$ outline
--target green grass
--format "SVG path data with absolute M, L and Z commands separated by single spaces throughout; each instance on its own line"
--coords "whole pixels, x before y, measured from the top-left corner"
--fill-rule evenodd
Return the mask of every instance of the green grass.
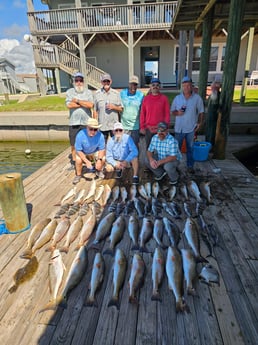
M 18 101 L 10 100 L 8 104 L 5 104 L 5 101 L 2 101 L 3 105 L 0 108 L 0 112 L 15 111 L 60 111 L 67 110 L 65 103 L 65 95 L 58 96 L 58 95 L 39 97 L 41 96 L 34 96 L 30 95 L 24 102 L 18 103 Z M 258 106 L 258 89 L 247 89 L 245 101 L 244 106 Z M 179 92 L 175 90 L 176 91 L 166 91 L 162 92 L 169 98 L 170 105 L 175 97 Z M 240 104 L 240 93 L 241 91 L 238 87 L 234 92 L 233 102 L 236 104 Z

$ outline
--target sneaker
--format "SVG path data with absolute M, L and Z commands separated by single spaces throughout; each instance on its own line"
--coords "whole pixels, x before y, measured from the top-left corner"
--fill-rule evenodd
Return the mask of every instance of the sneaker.
M 138 185 L 139 183 L 139 177 L 137 176 L 133 176 L 132 183 L 134 185 Z
M 172 185 L 176 185 L 177 184 L 177 180 L 173 181 L 169 181 L 169 184 Z
M 68 169 L 67 167 L 67 171 L 74 171 L 75 169 L 75 165 L 73 164 L 72 163 Z
M 72 183 L 75 185 L 76 184 L 80 182 L 81 176 L 80 175 L 76 175 L 74 178 Z
M 155 176 L 154 180 L 155 179 L 157 181 L 159 181 L 163 179 L 166 175 L 167 174 L 165 170 L 160 176 Z
M 104 179 L 105 177 L 105 173 L 104 175 L 103 171 L 96 171 L 96 175 L 99 179 L 100 178 Z
M 116 174 L 115 178 L 118 179 L 120 179 L 122 176 L 122 170 L 116 170 Z

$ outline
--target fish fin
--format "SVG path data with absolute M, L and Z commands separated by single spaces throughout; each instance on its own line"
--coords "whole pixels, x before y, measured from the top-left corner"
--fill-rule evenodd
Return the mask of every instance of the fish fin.
M 120 307 L 119 300 L 118 298 L 112 297 L 108 304 L 108 307 L 113 306 L 115 306 L 119 311 Z
M 57 308 L 56 300 L 53 300 L 51 301 L 47 304 L 40 310 L 39 309 L 39 313 L 49 310 L 56 310 Z
M 96 307 L 96 308 L 98 307 L 98 303 L 96 299 L 95 298 L 91 298 L 89 297 L 84 304 L 85 306 L 92 307 Z
M 16 285 L 14 285 L 8 289 L 8 292 L 12 294 L 13 293 L 17 290 L 18 286 L 19 285 L 14 284 Z
M 129 303 L 138 305 L 138 301 L 136 297 L 134 296 L 129 296 Z
M 21 252 L 20 258 L 25 259 L 29 259 L 33 256 L 32 249 L 28 248 L 22 253 Z
M 103 252 L 104 256 L 106 254 L 113 256 L 114 256 L 114 250 L 112 248 L 108 248 Z
M 154 292 L 151 297 L 151 300 L 154 301 L 160 301 L 161 303 L 162 300 L 159 292 L 157 291 L 158 292 Z
M 69 250 L 69 247 L 67 246 L 63 246 L 65 247 L 62 247 L 58 250 L 61 252 L 65 252 L 67 254 Z

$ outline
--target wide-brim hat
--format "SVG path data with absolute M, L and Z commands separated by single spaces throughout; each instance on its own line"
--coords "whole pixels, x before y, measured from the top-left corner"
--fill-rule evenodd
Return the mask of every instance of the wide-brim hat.
M 101 127 L 102 125 L 98 123 L 98 120 L 93 118 L 89 118 L 87 124 L 87 126 L 93 128 L 97 128 L 97 129 Z

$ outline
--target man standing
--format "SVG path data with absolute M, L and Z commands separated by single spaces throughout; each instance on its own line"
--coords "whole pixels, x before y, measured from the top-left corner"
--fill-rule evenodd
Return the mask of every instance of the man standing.
M 160 122 L 157 127 L 157 134 L 152 137 L 151 142 L 148 148 L 147 153 L 147 161 L 146 163 L 149 169 L 154 173 L 156 182 L 162 180 L 164 176 L 168 175 L 170 184 L 176 184 L 178 179 L 178 174 L 176 169 L 178 165 L 178 161 L 180 160 L 182 156 L 179 148 L 177 140 L 168 132 L 168 126 L 166 122 Z
M 219 81 L 214 81 L 211 85 L 211 93 L 208 99 L 207 115 L 206 124 L 206 141 L 210 142 L 214 147 L 215 142 L 216 130 L 218 115 L 219 107 L 220 93 L 220 89 L 221 85 Z
M 89 171 L 92 172 L 96 171 L 96 175 L 101 178 L 104 178 L 103 170 L 105 155 L 105 140 L 103 134 L 98 130 L 101 126 L 96 119 L 90 118 L 87 123 L 87 127 L 83 129 L 77 134 L 75 143 L 76 155 L 76 175 L 73 181 L 73 184 L 77 184 L 80 180 L 82 176 L 82 167 L 84 163 Z
M 72 166 L 74 166 L 76 157 L 75 144 L 75 139 L 77 134 L 80 130 L 86 126 L 88 119 L 92 117 L 93 100 L 93 96 L 91 91 L 86 88 L 84 82 L 84 76 L 78 71 L 74 76 L 73 88 L 67 89 L 66 98 L 66 105 L 69 110 L 69 137 L 71 148 L 71 152 L 72 156 L 71 161 Z
M 107 143 L 106 152 L 106 171 L 109 172 L 116 171 L 116 178 L 121 178 L 123 170 L 132 166 L 133 170 L 133 177 L 132 184 L 138 184 L 139 182 L 138 172 L 139 168 L 138 155 L 138 150 L 131 136 L 125 133 L 124 132 L 123 125 L 119 122 L 114 124 L 113 132 L 114 130 L 114 136 L 109 139 Z
M 182 80 L 182 93 L 176 96 L 173 101 L 171 107 L 171 112 L 175 117 L 175 137 L 178 141 L 180 150 L 184 139 L 186 140 L 187 156 L 187 163 L 188 171 L 192 173 L 194 172 L 193 165 L 194 167 L 193 151 L 194 137 L 195 133 L 200 129 L 203 123 L 204 115 L 204 106 L 202 98 L 196 93 L 193 90 L 192 80 L 188 77 L 184 77 Z
M 133 139 L 135 144 L 138 146 L 139 142 L 139 129 L 140 123 L 139 125 L 140 110 L 142 102 L 144 95 L 140 90 L 137 90 L 139 80 L 137 76 L 132 76 L 129 80 L 129 84 L 128 88 L 122 90 L 120 93 L 121 98 L 123 107 L 123 111 L 121 117 L 121 122 L 123 126 L 124 132 L 130 135 Z
M 104 74 L 101 78 L 102 89 L 96 91 L 95 96 L 94 102 L 95 110 L 94 117 L 96 117 L 101 125 L 101 130 L 104 136 L 106 141 L 107 141 L 109 135 L 111 136 L 113 135 L 112 131 L 115 122 L 119 121 L 119 113 L 121 113 L 123 109 L 121 100 L 119 92 L 111 88 L 112 80 L 110 74 Z
M 146 149 L 148 148 L 150 142 L 153 135 L 157 133 L 157 124 L 162 121 L 168 124 L 169 126 L 170 122 L 170 108 L 168 98 L 164 95 L 160 93 L 160 80 L 157 78 L 152 78 L 150 88 L 150 93 L 144 97 L 142 104 L 140 115 L 140 133 L 145 135 Z

